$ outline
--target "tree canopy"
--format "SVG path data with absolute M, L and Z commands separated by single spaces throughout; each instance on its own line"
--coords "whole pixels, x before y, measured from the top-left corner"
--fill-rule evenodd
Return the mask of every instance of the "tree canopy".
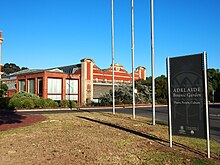
M 220 101 L 220 75 L 219 69 L 215 69 L 211 68 L 213 69 L 208 69 L 208 87 L 209 99 L 210 101 L 214 101 L 213 99 L 215 98 L 216 101 Z M 215 95 L 217 97 L 214 97 L 214 93 Z
M 15 64 L 13 63 L 8 63 L 4 64 L 3 68 L 3 72 L 8 75 L 8 74 L 20 71 L 20 70 L 29 69 L 26 67 L 21 67 L 21 68 Z
M 2 84 L 1 82 L 0 87 L 0 98 L 4 96 L 6 93 L 8 89 L 8 86 L 6 84 Z

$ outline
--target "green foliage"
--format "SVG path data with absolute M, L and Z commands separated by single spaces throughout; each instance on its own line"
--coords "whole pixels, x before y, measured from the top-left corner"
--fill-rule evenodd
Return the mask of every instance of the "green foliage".
M 69 100 L 69 108 L 76 108 L 77 106 L 76 102 L 74 101 Z
M 58 103 L 51 99 L 47 98 L 46 100 L 45 98 L 45 108 L 56 108 L 60 105 Z
M 5 64 L 4 64 L 3 68 L 3 72 L 6 74 L 8 74 L 20 71 L 20 70 L 29 69 L 25 67 L 20 68 L 20 67 L 13 63 L 7 63 Z
M 155 96 L 157 100 L 166 99 L 167 99 L 167 78 L 163 75 L 160 76 L 155 79 L 155 88 L 156 96 Z
M 12 98 L 22 98 L 22 97 L 34 99 L 39 99 L 39 97 L 33 94 L 22 91 L 20 92 L 19 92 L 15 94 L 14 94 Z
M 27 98 L 26 98 L 22 100 L 23 103 L 22 108 L 29 108 L 33 109 L 35 107 L 34 100 Z
M 132 104 L 133 100 L 132 90 L 132 86 L 128 84 L 126 85 L 122 85 L 116 88 L 115 91 L 115 101 L 116 105 L 127 104 Z M 144 80 L 140 80 L 136 82 L 137 92 L 136 94 L 135 92 L 135 100 L 137 104 L 146 103 L 150 102 L 150 92 L 149 88 L 146 84 L 144 85 L 141 84 L 145 81 Z M 110 90 L 109 93 L 103 95 L 100 99 L 100 105 L 107 106 L 113 105 L 112 104 L 112 90 Z
M 70 105 L 70 101 L 68 100 L 61 100 L 59 106 L 63 108 L 68 108 Z
M 160 98 L 156 100 L 156 103 L 159 104 L 165 104 L 163 105 L 167 104 L 167 99 Z
M 52 100 L 50 101 L 49 102 L 49 108 L 55 108 L 59 107 L 59 106 L 58 102 L 56 102 Z
M 208 69 L 208 93 L 209 101 L 213 102 L 214 100 L 212 99 L 215 99 L 215 101 L 220 101 L 220 98 L 217 96 L 220 96 L 220 73 L 218 69 Z M 213 94 L 217 94 L 215 98 Z
M 104 106 L 108 106 L 112 105 L 112 95 L 109 93 L 106 94 L 100 97 L 101 103 L 100 101 L 100 105 Z
M 145 80 L 143 80 L 141 79 L 135 82 L 135 86 L 137 90 L 137 95 L 138 95 L 137 99 L 139 99 L 139 103 L 150 103 L 151 101 L 151 91 L 149 83 L 149 79 L 151 80 L 151 78 Z
M 42 98 L 40 98 L 36 100 L 35 103 L 35 107 L 40 108 L 46 108 L 47 107 L 46 100 Z
M 167 77 L 166 79 L 165 75 L 161 75 L 155 79 L 155 98 L 157 103 L 160 104 L 166 104 L 167 102 Z M 145 79 L 147 80 L 139 80 L 136 82 L 136 86 L 139 91 L 142 91 L 138 93 L 144 93 L 147 97 L 148 102 L 152 102 L 152 84 L 152 77 L 149 77 Z M 146 92 L 141 88 L 145 87 L 147 87 Z
M 6 93 L 8 89 L 8 86 L 5 84 L 0 84 L 0 98 L 4 96 Z
M 20 92 L 16 94 L 10 99 L 8 106 L 13 109 L 16 108 L 20 109 L 21 108 L 56 108 L 58 107 L 58 103 L 50 99 L 44 99 L 37 96 L 36 95 L 24 92 Z
M 9 102 L 9 108 L 13 109 L 18 108 L 22 108 L 23 106 L 23 98 L 11 98 Z

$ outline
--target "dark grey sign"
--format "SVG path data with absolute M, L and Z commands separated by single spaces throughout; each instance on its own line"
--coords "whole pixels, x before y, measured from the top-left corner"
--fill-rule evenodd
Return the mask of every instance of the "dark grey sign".
M 206 111 L 205 110 L 205 102 L 204 67 L 204 58 L 203 54 L 197 54 L 195 55 L 185 56 L 173 58 L 170 58 L 169 65 L 170 63 L 170 88 L 171 102 L 172 124 L 172 131 L 173 135 L 177 135 L 184 136 L 202 138 L 206 138 L 206 127 L 205 120 L 206 122 L 205 115 Z

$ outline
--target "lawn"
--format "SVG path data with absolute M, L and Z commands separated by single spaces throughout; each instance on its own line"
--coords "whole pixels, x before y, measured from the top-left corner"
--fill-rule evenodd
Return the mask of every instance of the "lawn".
M 142 117 L 138 117 L 134 120 L 128 115 L 117 114 L 113 115 L 108 113 L 88 112 L 77 112 L 79 113 L 57 114 L 44 115 L 49 119 L 40 123 L 31 126 L 0 132 L 0 164 L 46 164 L 133 164 L 216 164 L 220 164 L 220 144 L 213 141 L 211 143 L 211 159 L 206 159 L 206 141 L 204 140 L 178 137 L 174 137 L 173 149 L 169 147 L 168 134 L 168 128 L 164 125 L 160 125 L 152 126 L 150 120 Z

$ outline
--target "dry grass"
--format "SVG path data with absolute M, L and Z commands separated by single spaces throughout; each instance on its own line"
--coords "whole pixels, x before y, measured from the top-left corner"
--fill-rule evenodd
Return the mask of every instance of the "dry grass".
M 80 112 L 78 113 L 46 115 L 49 119 L 33 126 L 0 132 L 0 164 L 4 165 L 7 164 L 77 164 L 194 164 L 211 163 L 216 164 L 220 163 L 220 154 L 219 150 L 220 146 L 218 143 L 212 143 L 216 148 L 212 154 L 212 159 L 206 159 L 205 148 L 200 146 L 204 142 L 198 139 L 193 141 L 201 141 L 195 144 L 195 146 L 186 144 L 180 140 L 174 144 L 174 148 L 169 148 L 167 127 L 163 125 L 152 126 L 147 120 L 146 118 L 140 117 L 133 121 L 128 115 L 114 115 L 106 113 L 98 113 Z M 198 144 L 200 145 L 195 148 Z

